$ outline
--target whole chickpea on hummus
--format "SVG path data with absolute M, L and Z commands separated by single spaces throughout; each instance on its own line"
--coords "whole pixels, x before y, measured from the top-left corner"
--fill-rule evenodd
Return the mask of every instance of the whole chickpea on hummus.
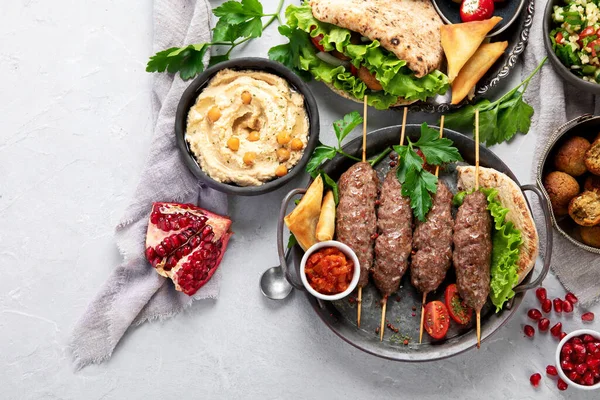
M 204 172 L 217 181 L 237 184 L 241 186 L 258 186 L 276 177 L 284 176 L 301 159 L 308 140 L 308 119 L 303 96 L 292 89 L 286 80 L 273 74 L 256 71 L 237 71 L 225 69 L 216 74 L 198 97 L 196 104 L 189 110 L 185 137 Z

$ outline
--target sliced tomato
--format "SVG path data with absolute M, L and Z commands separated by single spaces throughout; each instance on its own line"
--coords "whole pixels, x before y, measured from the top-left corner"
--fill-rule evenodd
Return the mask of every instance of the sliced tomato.
M 578 39 L 577 42 L 581 48 L 583 45 L 583 39 L 586 37 L 588 37 L 596 34 L 596 29 L 595 31 L 594 27 L 590 26 L 591 27 L 587 27 L 578 35 Z
M 446 289 L 444 294 L 445 302 L 447 308 L 451 318 L 456 322 L 462 325 L 466 325 L 470 322 L 472 317 L 473 309 L 467 306 L 459 295 L 456 284 L 450 284 Z
M 555 38 L 556 43 L 561 44 L 562 44 L 562 43 L 564 39 L 562 32 L 558 32 Z
M 597 39 L 589 43 L 587 47 L 589 47 L 591 50 L 592 56 L 595 57 L 596 57 L 599 52 L 600 54 L 600 39 Z
M 355 66 L 351 64 L 350 67 L 351 74 L 356 77 L 358 76 L 358 70 Z
M 321 34 L 314 37 L 311 37 L 311 40 L 314 45 L 319 51 L 323 52 L 325 51 L 324 47 L 320 43 L 324 36 Z
M 442 301 L 430 301 L 425 307 L 424 322 L 424 328 L 431 337 L 435 339 L 441 339 L 445 337 L 449 328 L 450 320 L 448 310 Z

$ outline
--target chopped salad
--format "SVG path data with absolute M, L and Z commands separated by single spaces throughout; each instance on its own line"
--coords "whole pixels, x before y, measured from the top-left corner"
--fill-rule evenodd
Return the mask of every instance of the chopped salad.
M 561 62 L 575 74 L 590 82 L 600 83 L 600 0 L 565 0 L 565 6 L 554 6 L 554 11 L 552 15 L 553 20 L 558 26 L 550 32 L 550 37 L 554 50 Z

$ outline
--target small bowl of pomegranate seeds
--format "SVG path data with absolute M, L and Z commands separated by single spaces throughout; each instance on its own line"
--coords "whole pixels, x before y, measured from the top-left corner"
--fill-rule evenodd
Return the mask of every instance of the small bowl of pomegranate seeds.
M 331 240 L 318 243 L 310 247 L 305 253 L 301 261 L 300 270 L 300 274 L 302 282 L 308 292 L 319 299 L 331 301 L 341 299 L 347 296 L 355 289 L 358 284 L 360 273 L 360 269 L 359 262 L 356 255 L 352 249 L 346 245 L 337 241 Z
M 560 342 L 557 348 L 556 355 L 556 363 L 558 376 L 571 387 L 584 390 L 592 390 L 600 388 L 600 333 L 589 329 L 580 329 L 567 334 Z

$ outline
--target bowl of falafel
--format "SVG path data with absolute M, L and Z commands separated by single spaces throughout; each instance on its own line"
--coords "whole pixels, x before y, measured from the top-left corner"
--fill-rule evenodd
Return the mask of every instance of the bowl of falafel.
M 559 232 L 574 244 L 589 251 L 600 254 L 600 116 L 594 116 L 587 114 L 568 122 L 555 131 L 540 161 L 537 179 L 540 187 L 552 206 L 552 218 L 554 225 Z

